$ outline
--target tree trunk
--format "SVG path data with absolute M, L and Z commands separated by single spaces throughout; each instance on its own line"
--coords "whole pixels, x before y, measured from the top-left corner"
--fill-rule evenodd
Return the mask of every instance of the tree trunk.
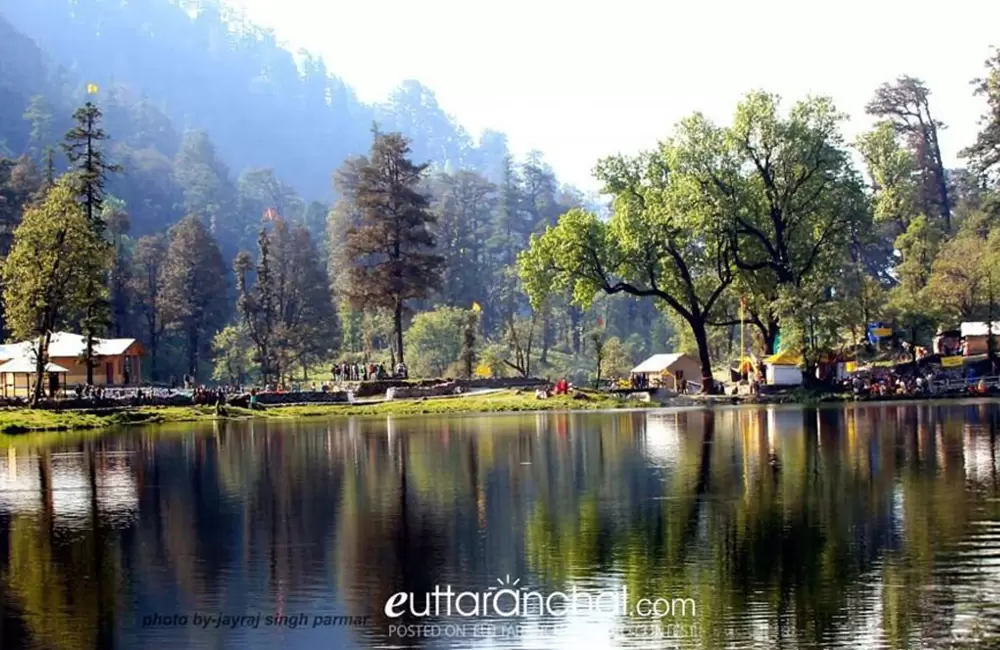
M 768 356 L 774 353 L 774 348 L 779 331 L 779 324 L 772 319 L 769 319 L 764 322 L 764 326 L 760 328 L 762 335 L 764 347 L 764 356 Z
M 706 327 L 704 319 L 694 318 L 689 322 L 698 347 L 698 354 L 701 367 L 702 389 L 702 393 L 707 394 L 714 394 L 714 379 L 713 375 Z
M 603 358 L 603 343 L 598 342 L 596 346 L 596 356 L 597 360 L 596 373 L 596 378 L 595 389 L 600 390 L 601 375 L 601 371 Z
M 150 373 L 151 381 L 154 382 L 158 381 L 159 377 L 157 365 L 158 343 L 158 337 L 156 333 L 151 331 L 150 334 Z
M 578 307 L 571 305 L 569 309 L 571 332 L 571 348 L 574 354 L 579 355 L 581 344 L 580 329 L 581 311 Z
M 37 406 L 41 399 L 45 374 L 44 369 L 47 364 L 48 358 L 48 351 L 51 339 L 51 331 L 46 331 L 39 339 L 38 347 L 35 352 L 36 356 L 36 379 L 31 402 L 31 406 Z
M 395 343 L 397 350 L 399 363 L 404 363 L 403 339 L 402 300 L 396 302 L 394 314 L 394 327 Z
M 192 328 L 188 335 L 188 371 L 193 380 L 196 376 L 197 372 L 198 358 L 197 347 L 198 349 L 198 336 L 197 331 Z
M 936 182 L 940 202 L 941 214 L 945 223 L 945 232 L 950 234 L 951 228 L 951 207 L 946 175 L 939 145 L 937 129 L 931 121 L 932 138 L 932 142 L 930 143 L 933 148 Z M 929 112 L 928 108 L 928 117 L 930 117 Z
M 93 356 L 94 339 L 91 333 L 88 331 L 86 339 L 85 354 L 87 381 L 88 385 L 94 385 L 94 361 Z
M 553 341 L 553 329 L 551 322 L 552 313 L 551 308 L 547 308 L 543 315 L 541 349 L 539 361 L 544 364 L 548 363 L 547 355 Z

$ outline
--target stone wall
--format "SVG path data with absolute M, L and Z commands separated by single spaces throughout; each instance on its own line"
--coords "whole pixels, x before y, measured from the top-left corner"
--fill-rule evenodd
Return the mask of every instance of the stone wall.
M 501 389 L 516 388 L 532 388 L 549 383 L 546 379 L 532 378 L 462 379 L 437 378 L 433 379 L 408 380 L 396 379 L 355 382 L 349 382 L 343 385 L 348 390 L 353 390 L 356 397 L 362 398 L 384 396 L 389 388 L 409 388 L 420 387 L 425 388 L 437 386 L 447 383 L 459 386 L 464 390 Z
M 267 393 L 258 393 L 257 400 L 260 405 L 267 406 L 299 404 L 327 404 L 348 403 L 348 397 L 346 391 L 330 391 L 326 392 L 316 391 L 303 392 Z M 245 393 L 240 395 L 232 396 L 227 400 L 227 404 L 238 407 L 248 408 L 250 403 L 250 395 Z
M 464 392 L 457 382 L 449 382 L 433 386 L 391 387 L 387 389 L 385 396 L 387 400 L 400 399 L 443 396 L 455 394 L 459 392 Z

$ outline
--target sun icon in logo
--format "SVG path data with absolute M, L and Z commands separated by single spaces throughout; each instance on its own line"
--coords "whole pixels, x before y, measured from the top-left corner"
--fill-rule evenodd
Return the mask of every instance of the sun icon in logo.
M 498 583 L 502 586 L 512 587 L 517 586 L 520 582 L 520 577 L 511 582 L 510 576 L 508 573 L 505 577 L 505 580 L 502 580 L 499 578 L 496 579 Z

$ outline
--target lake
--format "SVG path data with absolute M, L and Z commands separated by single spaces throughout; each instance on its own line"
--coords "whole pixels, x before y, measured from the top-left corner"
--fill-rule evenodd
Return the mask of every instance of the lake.
M 865 404 L 816 409 L 777 406 L 678 410 L 250 422 L 4 439 L 0 464 L 0 647 L 62 650 L 100 648 L 580 648 L 973 648 L 1000 643 L 1000 487 L 997 459 L 1000 406 L 991 401 Z

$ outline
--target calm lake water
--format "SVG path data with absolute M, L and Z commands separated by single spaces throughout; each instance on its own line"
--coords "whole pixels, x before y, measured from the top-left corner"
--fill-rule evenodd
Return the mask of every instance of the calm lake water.
M 6 439 L 0 451 L 0 647 L 49 649 L 134 648 L 581 648 L 992 648 L 1000 639 L 1000 487 L 997 458 L 1000 407 L 988 401 L 810 408 L 775 408 L 361 419 L 135 430 L 107 435 Z M 385 605 L 395 598 L 403 615 L 391 618 Z

